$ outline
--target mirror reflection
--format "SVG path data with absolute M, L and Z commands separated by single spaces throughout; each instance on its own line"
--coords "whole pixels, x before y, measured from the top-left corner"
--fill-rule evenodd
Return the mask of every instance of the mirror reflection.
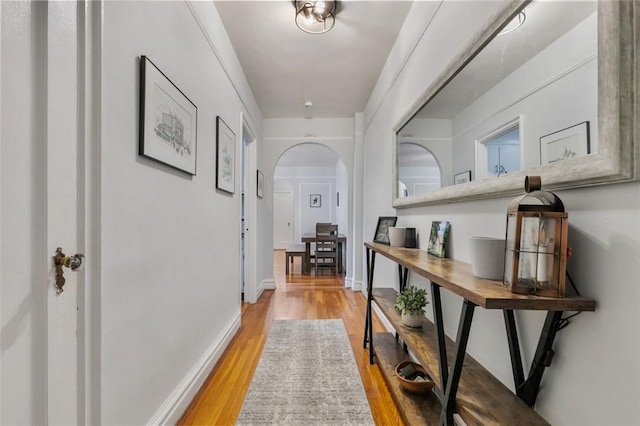
M 419 143 L 413 142 L 400 142 L 398 146 L 399 159 L 398 163 L 399 183 L 398 193 L 406 196 L 441 188 L 441 169 L 436 158 L 431 151 Z
M 470 174 L 471 180 L 494 179 L 513 172 L 598 152 L 597 45 L 597 2 L 530 2 L 514 20 L 523 24 L 515 29 L 498 35 L 435 96 L 424 105 L 397 133 L 398 198 L 427 192 L 468 180 L 457 177 Z M 421 166 L 415 157 L 420 147 L 433 157 Z M 434 163 L 439 167 L 441 186 L 426 181 L 427 176 L 434 176 Z M 425 182 L 411 186 L 407 184 L 409 177 L 425 176 Z M 404 192 L 402 184 L 408 187 Z

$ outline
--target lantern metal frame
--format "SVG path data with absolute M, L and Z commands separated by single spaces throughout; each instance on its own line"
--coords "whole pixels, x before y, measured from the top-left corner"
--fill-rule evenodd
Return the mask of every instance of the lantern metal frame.
M 552 297 L 564 297 L 566 286 L 565 278 L 566 272 L 568 225 L 568 215 L 561 200 L 553 193 L 541 190 L 541 181 L 539 176 L 526 176 L 525 181 L 525 194 L 513 200 L 507 210 L 505 261 L 503 283 L 515 293 Z M 529 197 L 537 199 L 541 204 L 523 204 L 524 200 Z

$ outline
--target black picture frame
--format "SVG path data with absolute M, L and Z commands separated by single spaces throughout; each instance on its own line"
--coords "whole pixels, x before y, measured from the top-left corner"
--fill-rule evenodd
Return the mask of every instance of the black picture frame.
M 197 151 L 197 107 L 189 99 L 148 57 L 141 55 L 140 60 L 139 122 L 139 155 L 166 165 L 191 175 L 196 175 Z
M 397 217 L 393 216 L 394 217 L 379 217 L 376 229 L 373 240 L 373 242 L 388 245 L 390 244 L 389 237 L 388 228 L 396 225 L 397 221 Z
M 463 172 L 455 174 L 454 177 L 454 185 L 456 185 L 466 183 L 471 181 L 471 170 L 468 170 Z
M 257 170 L 257 197 L 259 198 L 263 198 L 264 178 L 264 177 L 263 173 L 259 170 Z
M 220 116 L 216 116 L 216 188 L 233 195 L 235 191 L 235 134 Z
M 590 130 L 590 124 L 588 120 L 540 137 L 540 145 L 541 165 L 549 164 L 568 159 L 585 156 L 591 153 Z

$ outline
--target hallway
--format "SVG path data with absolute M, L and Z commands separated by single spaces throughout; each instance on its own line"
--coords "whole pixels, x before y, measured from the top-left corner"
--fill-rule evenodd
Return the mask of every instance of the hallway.
M 180 421 L 181 425 L 233 425 L 240 410 L 262 350 L 271 321 L 277 319 L 327 319 L 342 318 L 347 329 L 364 386 L 376 424 L 401 425 L 401 420 L 377 366 L 368 365 L 368 352 L 362 348 L 366 300 L 362 294 L 344 288 L 343 277 L 326 276 L 320 277 L 301 275 L 300 258 L 296 259 L 291 276 L 285 276 L 284 251 L 276 250 L 274 254 L 276 289 L 264 292 L 255 305 L 243 304 L 242 326 L 185 414 Z M 375 316 L 374 329 L 383 331 L 382 325 Z

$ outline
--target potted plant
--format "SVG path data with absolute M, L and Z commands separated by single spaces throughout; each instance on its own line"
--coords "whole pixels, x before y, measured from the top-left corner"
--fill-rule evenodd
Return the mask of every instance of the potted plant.
M 417 328 L 421 327 L 425 312 L 424 308 L 429 303 L 427 299 L 427 293 L 425 289 L 421 289 L 414 286 L 407 286 L 397 297 L 394 307 L 400 311 L 403 324 L 409 327 Z

